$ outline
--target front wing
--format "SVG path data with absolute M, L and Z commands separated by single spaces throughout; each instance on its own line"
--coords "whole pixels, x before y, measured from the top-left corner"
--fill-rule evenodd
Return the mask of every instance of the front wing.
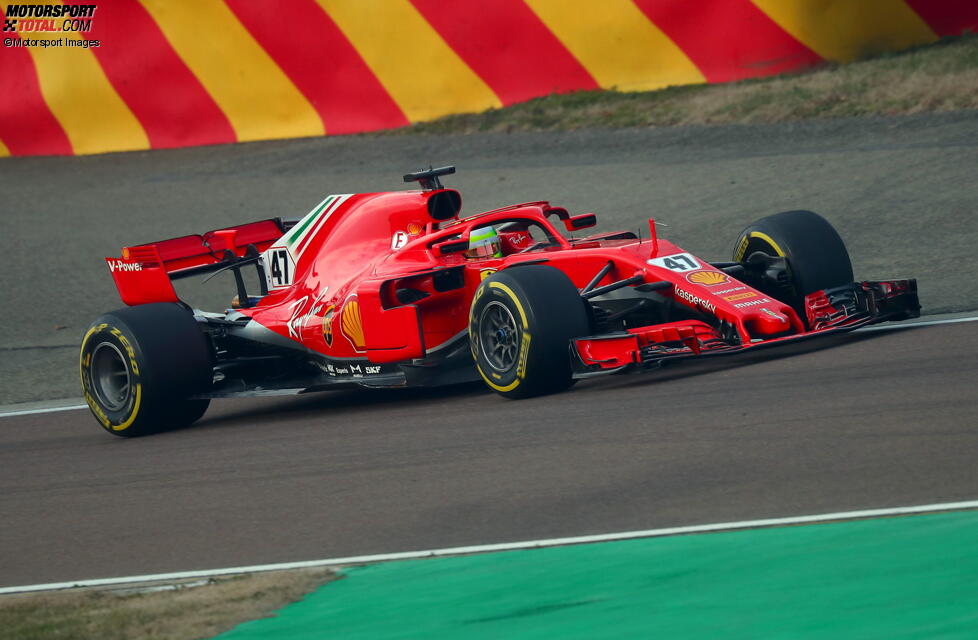
M 731 340 L 727 331 L 723 336 L 720 330 L 705 321 L 691 320 L 636 328 L 610 334 L 577 338 L 569 344 L 574 379 L 579 379 L 616 373 L 650 370 L 676 360 L 734 354 L 748 350 L 789 344 L 851 330 L 874 323 L 920 317 L 916 279 L 882 281 L 865 281 L 809 294 L 805 299 L 805 311 L 810 329 L 806 332 L 740 343 Z

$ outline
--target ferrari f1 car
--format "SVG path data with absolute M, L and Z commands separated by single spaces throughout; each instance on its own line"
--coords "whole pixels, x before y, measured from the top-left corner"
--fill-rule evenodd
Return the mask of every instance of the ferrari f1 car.
M 840 236 L 826 220 L 810 211 L 789 211 L 765 217 L 748 226 L 736 240 L 731 261 L 707 261 L 658 236 L 651 218 L 646 238 L 626 231 L 585 235 L 576 233 L 597 224 L 594 213 L 574 214 L 540 200 L 460 218 L 461 196 L 439 181 L 453 166 L 403 176 L 420 184 L 421 190 L 330 195 L 300 220 L 271 219 L 122 249 L 122 257 L 105 259 L 123 302 L 128 306 L 99 317 L 82 338 L 79 373 L 85 398 L 98 421 L 113 435 L 134 436 L 190 424 L 202 416 L 211 398 L 307 392 L 354 385 L 374 388 L 439 385 L 479 380 L 505 398 L 523 398 L 565 390 L 577 379 L 650 369 L 674 360 L 734 353 L 920 315 L 914 279 L 854 282 L 849 256 Z M 221 271 L 233 276 L 237 295 L 224 313 L 191 309 L 176 296 L 172 280 Z

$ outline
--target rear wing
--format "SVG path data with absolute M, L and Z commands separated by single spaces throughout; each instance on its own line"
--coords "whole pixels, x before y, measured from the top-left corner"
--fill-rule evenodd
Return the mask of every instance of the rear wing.
M 241 300 L 245 300 L 244 285 L 239 269 L 247 264 L 254 264 L 259 272 L 262 294 L 267 293 L 263 267 L 259 255 L 277 241 L 294 222 L 274 218 L 207 232 L 201 235 L 189 235 L 146 244 L 123 248 L 121 257 L 105 259 L 123 302 L 131 306 L 156 302 L 179 302 L 171 280 L 229 269 L 234 270 Z

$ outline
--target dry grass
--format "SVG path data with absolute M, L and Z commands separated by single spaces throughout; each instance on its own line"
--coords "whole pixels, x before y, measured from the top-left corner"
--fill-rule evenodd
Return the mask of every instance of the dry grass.
M 506 108 L 475 114 L 455 115 L 398 129 L 391 133 L 457 133 L 568 130 L 595 127 L 629 127 L 704 124 L 781 122 L 793 120 L 874 115 L 894 115 L 969 109 L 978 109 L 978 36 L 970 35 L 911 50 L 844 65 L 828 65 L 808 72 L 716 85 L 690 85 L 649 92 L 590 91 L 548 96 Z
M 214 580 L 203 586 L 151 593 L 129 593 L 91 589 L 0 596 L 0 640 L 126 640 L 136 638 L 143 640 L 186 640 L 211 637 L 232 628 L 242 622 L 267 616 L 277 609 L 300 598 L 322 584 L 336 578 L 335 574 L 323 569 L 268 573 Z

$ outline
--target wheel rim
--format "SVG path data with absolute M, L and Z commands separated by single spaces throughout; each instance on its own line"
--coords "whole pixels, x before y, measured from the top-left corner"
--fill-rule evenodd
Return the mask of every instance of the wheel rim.
M 479 327 L 479 336 L 480 348 L 485 359 L 492 368 L 498 371 L 508 371 L 515 365 L 520 346 L 521 334 L 517 327 L 514 317 L 508 307 L 499 302 L 493 301 L 486 305 L 480 316 Z
M 103 342 L 96 347 L 92 355 L 92 379 L 95 392 L 100 404 L 110 411 L 117 411 L 123 408 L 128 404 L 131 387 L 131 380 L 129 368 L 126 360 L 119 348 L 108 342 Z

